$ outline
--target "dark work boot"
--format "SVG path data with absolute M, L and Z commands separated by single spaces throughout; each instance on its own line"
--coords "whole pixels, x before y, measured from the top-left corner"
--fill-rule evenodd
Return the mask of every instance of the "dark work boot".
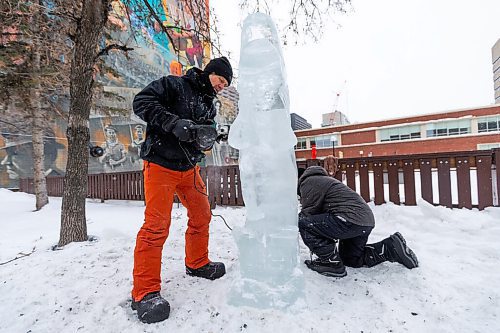
M 340 257 L 339 252 L 339 243 L 337 239 L 334 252 L 332 254 L 325 256 L 320 256 L 314 260 L 305 260 L 305 263 L 308 268 L 317 272 L 323 275 L 331 277 L 343 277 L 347 275 L 344 265 Z
M 161 298 L 160 292 L 152 292 L 143 297 L 140 301 L 136 301 L 132 300 L 131 306 L 133 310 L 137 310 L 137 314 L 140 321 L 144 323 L 154 323 L 159 322 L 165 320 L 169 317 L 170 310 L 170 306 L 168 302 L 162 296 Z
M 342 261 L 339 256 L 338 260 L 318 258 L 314 260 L 305 260 L 305 263 L 308 268 L 321 274 L 326 276 L 333 277 L 339 277 L 337 278 L 343 277 L 347 275 L 345 268 Z
M 371 267 L 376 265 L 385 261 L 397 262 L 410 269 L 418 267 L 418 259 L 412 250 L 408 247 L 404 238 L 398 231 L 396 233 L 385 239 L 377 243 L 365 245 L 364 262 L 366 266 Z
M 209 263 L 199 268 L 195 269 L 190 268 L 186 266 L 186 274 L 192 276 L 200 277 L 208 279 L 213 280 L 217 279 L 225 275 L 225 265 L 220 262 L 209 262 Z

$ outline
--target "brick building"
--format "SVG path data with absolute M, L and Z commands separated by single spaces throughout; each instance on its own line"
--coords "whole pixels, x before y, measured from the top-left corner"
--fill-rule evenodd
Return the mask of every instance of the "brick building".
M 335 156 L 346 158 L 365 156 L 379 156 L 458 151 L 467 151 L 496 148 L 500 146 L 500 103 L 495 105 L 471 109 L 466 109 L 401 118 L 339 126 L 332 126 L 315 129 L 295 131 L 298 141 L 296 148 L 296 158 L 300 160 L 311 158 L 311 147 L 315 144 L 318 158 L 322 158 L 335 152 Z

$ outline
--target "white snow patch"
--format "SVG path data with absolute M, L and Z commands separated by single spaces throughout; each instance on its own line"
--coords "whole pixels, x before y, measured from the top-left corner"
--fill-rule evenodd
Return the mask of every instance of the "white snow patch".
M 489 208 L 483 211 L 437 208 L 420 201 L 416 208 L 392 205 L 370 206 L 374 211 L 377 223 L 369 241 L 377 241 L 396 231 L 400 231 L 419 258 L 421 266 L 411 271 L 398 264 L 385 263 L 373 268 L 348 269 L 348 275 L 341 279 L 331 279 L 310 271 L 301 263 L 305 279 L 304 296 L 286 311 L 234 307 L 227 304 L 229 287 L 236 272 L 237 250 L 231 233 L 217 217 L 212 220 L 210 244 L 211 259 L 226 262 L 227 274 L 219 280 L 210 281 L 186 276 L 184 268 L 184 234 L 187 220 L 185 208 L 173 207 L 170 235 L 163 250 L 162 294 L 172 306 L 170 318 L 162 323 L 147 325 L 141 324 L 130 307 L 130 297 L 135 236 L 142 223 L 144 205 L 140 202 L 106 202 L 88 201 L 87 206 L 88 232 L 98 238 L 95 242 L 73 243 L 58 251 L 52 251 L 50 247 L 58 242 L 61 198 L 50 198 L 50 204 L 39 212 L 33 212 L 34 196 L 0 189 L 0 263 L 13 258 L 20 252 L 28 252 L 36 245 L 36 250 L 32 255 L 0 266 L 0 332 L 154 332 L 432 332 L 496 332 L 500 326 L 500 266 L 500 208 Z M 217 208 L 214 213 L 223 215 L 232 227 L 244 225 L 245 208 Z M 307 248 L 301 242 L 301 262 L 310 256 Z

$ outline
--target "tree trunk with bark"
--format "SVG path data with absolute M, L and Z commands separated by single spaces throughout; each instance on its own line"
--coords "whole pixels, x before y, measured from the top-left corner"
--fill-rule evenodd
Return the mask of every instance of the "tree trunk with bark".
M 32 63 L 32 80 L 34 84 L 32 89 L 31 100 L 27 100 L 25 104 L 30 107 L 32 124 L 32 140 L 33 152 L 32 152 L 34 171 L 33 177 L 36 202 L 36 210 L 39 210 L 48 203 L 48 198 L 45 173 L 44 168 L 44 159 L 45 161 L 43 136 L 44 128 L 44 111 L 42 107 L 41 94 L 42 87 L 40 81 L 41 70 L 40 40 L 36 36 L 33 40 Z M 34 31 L 39 33 L 40 29 L 41 17 L 40 8 L 42 7 L 35 6 L 35 10 L 33 19 L 34 23 Z
M 36 201 L 36 210 L 39 210 L 49 202 L 48 197 L 45 172 L 44 161 L 45 160 L 43 136 L 44 130 L 44 111 L 41 106 L 40 97 L 40 89 L 34 88 L 34 99 L 35 106 L 32 110 L 32 139 L 33 151 L 34 181 L 34 186 Z
M 94 73 L 93 69 L 96 62 L 97 47 L 107 19 L 109 8 L 109 0 L 84 0 L 81 17 L 78 24 L 71 65 L 70 86 L 70 106 L 67 133 L 68 143 L 68 157 L 63 194 L 60 237 L 58 245 L 62 246 L 75 241 L 88 241 L 85 210 L 85 202 L 87 194 L 88 148 L 90 138 L 89 129 L 89 119 L 94 81 Z

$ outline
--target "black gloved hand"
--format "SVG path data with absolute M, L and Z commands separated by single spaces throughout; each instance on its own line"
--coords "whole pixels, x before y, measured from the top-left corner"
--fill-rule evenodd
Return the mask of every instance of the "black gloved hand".
M 184 141 L 189 142 L 194 141 L 196 137 L 195 124 L 193 121 L 185 119 L 179 119 L 172 130 L 172 132 L 180 141 Z

